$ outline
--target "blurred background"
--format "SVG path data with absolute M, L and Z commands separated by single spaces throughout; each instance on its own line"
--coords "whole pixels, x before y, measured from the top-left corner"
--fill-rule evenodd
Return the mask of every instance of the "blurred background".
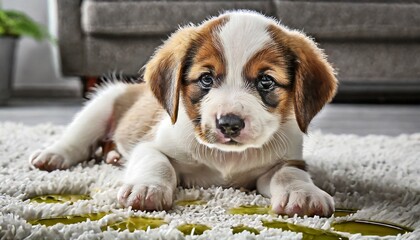
M 179 26 L 190 22 L 197 23 L 224 10 L 239 9 L 251 9 L 279 19 L 284 25 L 301 30 L 313 37 L 325 51 L 329 60 L 337 70 L 340 83 L 339 91 L 332 104 L 328 105 L 314 120 L 311 129 L 332 133 L 376 134 L 397 135 L 403 133 L 420 132 L 420 0 L 363 0 L 359 1 L 331 0 L 313 1 L 291 0 L 190 1 L 184 0 L 151 1 L 144 0 L 0 0 L 0 121 L 13 121 L 33 125 L 48 122 L 56 124 L 67 124 L 82 106 L 86 92 L 100 80 L 102 76 L 112 74 L 123 75 L 128 78 L 136 77 L 138 71 L 167 36 Z
M 10 77 L 12 82 L 12 91 L 14 97 L 41 97 L 46 96 L 63 97 L 71 97 L 80 95 L 80 83 L 76 77 L 63 77 L 59 63 L 58 47 L 56 43 L 44 39 L 38 41 L 25 35 L 16 39 L 16 45 L 14 51 L 14 60 L 10 67 L 13 67 L 12 72 Z M 5 10 L 14 10 L 22 12 L 30 17 L 36 22 L 42 25 L 55 36 L 57 23 L 56 12 L 52 7 L 55 1 L 39 0 L 33 0 L 29 1 L 23 0 L 0 0 L 1 7 Z M 2 82 L 8 80 L 1 77 Z M 0 37 L 6 37 L 5 35 Z

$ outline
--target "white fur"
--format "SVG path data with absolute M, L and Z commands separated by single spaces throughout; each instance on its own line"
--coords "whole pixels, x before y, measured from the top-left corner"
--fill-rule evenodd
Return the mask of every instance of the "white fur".
M 122 186 L 118 194 L 119 201 L 123 206 L 146 210 L 158 210 L 170 208 L 173 200 L 173 192 L 177 185 L 209 187 L 213 185 L 241 187 L 247 188 L 257 186 L 258 191 L 272 200 L 273 211 L 290 215 L 295 213 L 328 215 L 332 213 L 334 205 L 331 197 L 313 184 L 308 173 L 293 167 L 283 166 L 286 160 L 302 160 L 302 134 L 298 128 L 296 120 L 292 118 L 280 124 L 278 115 L 266 111 L 260 100 L 245 91 L 243 87 L 242 69 L 251 56 L 264 46 L 270 39 L 265 29 L 272 20 L 255 13 L 244 12 L 228 13 L 230 19 L 219 33 L 227 63 L 228 74 L 226 84 L 219 89 L 214 89 L 203 99 L 201 112 L 204 126 L 214 128 L 214 119 L 222 114 L 234 113 L 243 117 L 248 125 L 247 136 L 239 140 L 243 142 L 242 146 L 236 147 L 205 143 L 194 136 L 194 127 L 186 113 L 185 107 L 180 100 L 177 124 L 172 125 L 170 118 L 166 115 L 161 119 L 151 140 L 138 143 L 131 152 L 125 153 L 124 158 L 128 160 Z M 49 170 L 67 168 L 87 158 L 90 146 L 105 135 L 107 122 L 112 113 L 115 100 L 125 92 L 127 85 L 121 84 L 114 84 L 98 92 L 97 96 L 81 111 L 69 126 L 60 140 L 47 149 L 37 152 L 30 160 L 34 166 Z M 51 165 L 51 169 L 45 167 Z
M 46 149 L 36 151 L 30 158 L 30 163 L 35 166 L 42 168 L 45 166 L 52 169 L 64 169 L 87 159 L 95 143 L 102 138 L 106 132 L 107 124 L 112 115 L 113 109 L 113 105 L 116 99 L 125 93 L 128 85 L 121 83 L 114 83 L 98 89 L 92 100 L 88 102 L 81 112 L 79 112 L 71 123 L 66 129 L 60 140 Z
M 229 20 L 220 30 L 218 36 L 221 42 L 225 59 L 227 63 L 227 72 L 226 81 L 228 85 L 237 86 L 243 86 L 244 83 L 242 75 L 243 67 L 253 55 L 271 41 L 271 37 L 266 30 L 268 24 L 272 22 L 270 19 L 266 18 L 259 14 L 244 11 L 232 14 L 228 14 Z
M 152 210 L 157 209 L 159 210 L 168 208 L 172 205 L 173 193 L 176 187 L 176 174 L 174 169 L 169 160 L 161 151 L 157 150 L 153 143 L 139 143 L 134 149 L 130 155 L 126 168 L 126 172 L 123 180 L 124 184 L 119 191 L 119 201 L 125 206 L 137 206 L 143 209 Z
M 271 138 L 274 133 L 279 130 L 280 120 L 278 115 L 272 114 L 266 111 L 261 101 L 246 91 L 244 87 L 229 86 L 229 80 L 227 80 L 226 85 L 219 88 L 212 89 L 203 99 L 203 103 L 201 108 L 202 124 L 202 129 L 211 129 L 212 133 L 216 135 L 216 123 L 215 118 L 219 119 L 221 115 L 234 114 L 239 116 L 245 120 L 245 127 L 241 132 L 241 133 L 235 140 L 242 144 L 239 146 L 235 146 L 218 143 L 207 144 L 209 147 L 216 148 L 226 151 L 232 151 L 241 152 L 249 148 L 259 148 Z
M 259 178 L 257 182 L 257 189 L 264 195 L 271 198 L 271 206 L 276 213 L 289 215 L 294 215 L 295 213 L 302 214 L 328 215 L 334 210 L 334 202 L 331 196 L 314 185 L 308 173 L 298 168 L 286 166 L 269 172 Z

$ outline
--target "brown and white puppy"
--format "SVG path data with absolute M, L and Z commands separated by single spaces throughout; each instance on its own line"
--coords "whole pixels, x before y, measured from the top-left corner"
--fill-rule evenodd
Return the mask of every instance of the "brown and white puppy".
M 286 28 L 274 20 L 254 12 L 244 11 L 234 11 L 212 18 L 198 26 L 189 25 L 178 30 L 157 51 L 145 67 L 143 84 L 114 83 L 99 89 L 96 95 L 76 117 L 64 133 L 60 140 L 48 148 L 35 152 L 30 159 L 31 165 L 44 170 L 64 169 L 89 159 L 90 149 L 103 139 L 111 136 L 122 156 L 128 160 L 122 186 L 118 194 L 118 200 L 124 206 L 144 210 L 154 210 L 169 209 L 172 205 L 175 188 L 179 185 L 186 187 L 198 186 L 205 187 L 216 186 L 254 188 L 263 195 L 271 198 L 272 209 L 277 213 L 292 215 L 316 215 L 327 216 L 333 213 L 334 205 L 332 197 L 313 184 L 302 160 L 302 136 L 306 131 L 311 120 L 335 94 L 337 82 L 332 68 L 321 51 L 312 40 L 300 32 Z

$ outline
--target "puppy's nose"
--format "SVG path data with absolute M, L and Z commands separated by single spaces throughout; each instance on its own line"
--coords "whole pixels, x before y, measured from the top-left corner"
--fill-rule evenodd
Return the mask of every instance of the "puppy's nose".
M 235 137 L 239 136 L 241 130 L 245 127 L 245 123 L 243 119 L 236 115 L 232 114 L 228 114 L 223 116 L 216 120 L 216 126 L 225 136 L 226 137 Z

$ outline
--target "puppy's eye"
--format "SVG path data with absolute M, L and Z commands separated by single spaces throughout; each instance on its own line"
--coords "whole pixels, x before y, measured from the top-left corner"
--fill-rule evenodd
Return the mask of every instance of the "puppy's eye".
M 199 84 L 201 88 L 206 89 L 208 89 L 207 90 L 211 88 L 214 82 L 214 77 L 209 73 L 204 73 L 204 74 L 200 76 L 199 80 Z
M 273 90 L 275 86 L 275 82 L 273 78 L 271 76 L 264 74 L 262 74 L 258 77 L 257 82 L 257 86 L 258 90 L 263 91 L 268 91 L 266 92 Z

